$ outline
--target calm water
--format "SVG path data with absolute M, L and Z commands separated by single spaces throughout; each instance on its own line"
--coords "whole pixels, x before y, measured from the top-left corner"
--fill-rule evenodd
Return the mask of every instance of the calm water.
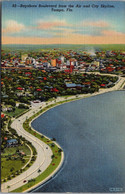
M 33 122 L 32 125 L 35 129 L 41 132 L 50 138 L 55 137 L 57 141 L 61 146 L 64 150 L 65 158 L 64 164 L 60 172 L 50 181 L 40 188 L 34 191 L 37 192 L 109 192 L 109 188 L 119 188 L 125 193 L 125 91 L 118 91 L 105 94 L 68 103 L 54 108 L 48 111 Z

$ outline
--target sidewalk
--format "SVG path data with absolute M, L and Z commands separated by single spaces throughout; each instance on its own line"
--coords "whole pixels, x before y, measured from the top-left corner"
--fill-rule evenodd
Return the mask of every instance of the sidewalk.
M 41 173 L 48 167 L 51 162 L 51 158 L 52 152 L 50 148 L 45 143 L 33 136 L 23 129 L 23 123 L 25 120 L 33 115 L 41 109 L 41 107 L 44 108 L 48 105 L 54 104 L 55 102 L 59 102 L 69 100 L 76 100 L 81 98 L 94 96 L 100 94 L 101 94 L 112 91 L 119 90 L 122 84 L 125 85 L 125 78 L 121 77 L 119 77 L 119 81 L 114 87 L 105 89 L 100 89 L 100 91 L 92 94 L 80 94 L 79 93 L 78 98 L 76 96 L 64 97 L 58 97 L 56 100 L 48 101 L 46 106 L 46 102 L 43 102 L 38 104 L 34 106 L 32 106 L 32 109 L 28 112 L 19 118 L 14 120 L 11 126 L 11 127 L 15 129 L 19 135 L 21 135 L 27 139 L 28 141 L 32 142 L 33 146 L 36 148 L 37 152 L 37 156 L 36 160 L 33 164 L 28 170 L 16 177 L 9 181 L 2 184 L 1 187 L 1 191 L 4 192 L 8 192 L 8 191 L 7 187 L 10 186 L 9 191 L 9 192 L 27 183 L 28 182 L 25 183 L 22 181 L 26 180 L 26 181 L 30 179 L 35 178 L 39 175 L 38 170 L 39 168 L 41 171 Z M 58 170 L 60 166 L 59 166 L 58 167 L 56 170 L 57 171 Z M 60 165 L 61 165 L 63 161 L 63 157 L 61 163 Z M 50 175 L 48 178 L 53 175 Z M 45 148 L 48 147 L 48 149 Z M 43 183 L 45 181 L 44 179 Z M 55 173 L 54 171 L 53 174 Z
M 38 173 L 38 169 L 42 170 L 41 171 L 41 173 L 50 165 L 51 161 L 51 158 L 52 152 L 49 146 L 48 146 L 43 142 L 30 134 L 23 129 L 22 125 L 26 118 L 26 117 L 28 118 L 35 113 L 34 112 L 34 111 L 38 111 L 38 107 L 31 110 L 19 118 L 14 120 L 11 126 L 11 127 L 15 129 L 19 135 L 21 135 L 27 139 L 28 141 L 32 142 L 33 146 L 36 148 L 37 152 L 37 157 L 35 161 L 31 167 L 29 169 L 18 176 L 9 181 L 6 182 L 1 185 L 1 191 L 4 192 L 8 192 L 8 191 L 7 187 L 10 186 L 9 191 L 9 192 L 27 183 L 27 180 L 29 180 L 33 178 L 36 178 L 40 173 Z M 26 180 L 26 182 L 25 183 L 22 181 Z M 48 149 L 45 148 L 48 147 Z

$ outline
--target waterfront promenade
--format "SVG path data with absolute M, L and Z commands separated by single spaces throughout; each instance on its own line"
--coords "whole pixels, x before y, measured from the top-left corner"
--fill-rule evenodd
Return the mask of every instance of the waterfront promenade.
M 19 135 L 21 135 L 27 139 L 28 141 L 32 142 L 33 146 L 36 148 L 37 152 L 37 158 L 35 162 L 33 164 L 28 170 L 16 177 L 11 180 L 6 182 L 1 185 L 1 188 L 2 192 L 8 192 L 12 191 L 17 188 L 27 183 L 28 182 L 24 183 L 24 180 L 28 181 L 29 180 L 33 178 L 35 178 L 39 175 L 38 171 L 40 168 L 41 172 L 41 173 L 50 165 L 52 158 L 51 160 L 52 153 L 51 149 L 43 142 L 30 134 L 23 129 L 23 123 L 25 120 L 33 115 L 41 109 L 41 107 L 44 108 L 49 105 L 54 104 L 55 104 L 55 107 L 57 102 L 58 102 L 70 100 L 76 100 L 81 98 L 93 96 L 107 92 L 118 90 L 123 88 L 125 83 L 125 78 L 121 77 L 119 77 L 119 80 L 114 87 L 106 89 L 100 89 L 100 91 L 96 93 L 92 94 L 83 94 L 76 96 L 62 97 L 58 97 L 58 98 L 48 102 L 48 104 L 46 104 L 46 102 L 39 103 L 37 104 L 33 104 L 31 110 L 22 116 L 17 119 L 14 120 L 11 126 L 13 128 L 17 131 Z M 63 161 L 63 156 L 65 155 L 62 155 L 62 162 L 61 162 L 59 167 L 48 177 L 43 181 L 39 184 L 41 184 L 46 181 L 56 173 L 61 165 Z M 9 190 L 8 188 L 9 185 Z M 30 187 L 29 190 L 31 189 Z

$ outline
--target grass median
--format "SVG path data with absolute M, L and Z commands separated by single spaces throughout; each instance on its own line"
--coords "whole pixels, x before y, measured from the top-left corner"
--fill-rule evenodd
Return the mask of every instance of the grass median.
M 81 98 L 75 97 L 77 98 L 61 101 L 62 102 L 57 102 L 53 104 L 49 105 L 42 109 L 38 112 L 36 113 L 24 122 L 23 125 L 24 129 L 31 134 L 39 139 L 45 143 L 51 148 L 53 155 L 51 156 L 52 160 L 50 164 L 46 170 L 41 174 L 39 175 L 40 172 L 38 170 L 38 177 L 34 178 L 36 179 L 28 180 L 28 183 L 22 186 L 21 187 L 14 190 L 11 192 L 23 192 L 33 187 L 39 183 L 43 181 L 55 171 L 58 167 L 60 163 L 62 158 L 62 153 L 61 155 L 62 150 L 56 144 L 53 140 L 51 140 L 43 135 L 38 133 L 29 126 L 30 122 L 35 118 L 42 114 L 48 110 L 58 105 L 68 102 L 80 99 Z
M 34 178 L 36 179 L 28 180 L 28 183 L 22 186 L 21 187 L 14 190 L 11 192 L 23 192 L 43 181 L 56 170 L 59 165 L 61 161 L 62 153 L 61 155 L 62 150 L 56 144 L 53 140 L 51 140 L 43 135 L 40 134 L 33 130 L 29 125 L 30 122 L 35 118 L 49 109 L 55 106 L 56 105 L 61 104 L 68 101 L 64 101 L 62 102 L 51 105 L 49 105 L 32 116 L 23 123 L 23 126 L 25 130 L 33 135 L 45 143 L 46 143 L 46 145 L 50 147 L 52 151 L 52 157 L 51 155 L 52 160 L 50 164 L 46 170 L 41 174 L 39 176 L 39 173 L 42 173 L 38 171 L 38 177 Z

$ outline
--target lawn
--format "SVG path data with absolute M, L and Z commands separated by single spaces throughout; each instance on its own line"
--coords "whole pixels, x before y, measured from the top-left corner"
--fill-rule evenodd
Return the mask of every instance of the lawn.
M 58 148 L 56 145 L 53 147 L 51 147 L 54 155 L 56 156 L 52 159 L 52 160 L 51 164 L 49 166 L 45 171 L 32 181 L 17 189 L 16 189 L 13 191 L 11 192 L 23 192 L 33 186 L 39 183 L 49 176 L 58 166 L 60 164 L 61 158 L 61 153 L 58 153 Z M 45 137 L 44 141 L 46 139 Z
M 30 159 L 25 159 L 25 163 L 23 163 L 20 159 L 14 160 L 7 160 L 9 161 L 5 160 L 8 158 L 3 158 L 2 156 L 1 161 L 1 179 L 4 179 L 9 177 L 7 176 L 11 176 L 11 175 L 16 173 L 17 169 L 19 171 L 28 161 Z
M 7 114 L 9 116 L 14 117 L 19 115 L 26 111 L 28 109 L 15 108 L 15 111 L 9 112 L 7 111 L 3 113 Z
M 49 105 L 32 116 L 23 123 L 23 125 L 24 129 L 33 135 L 40 139 L 47 144 L 47 145 L 51 147 L 54 157 L 52 159 L 51 163 L 45 171 L 41 174 L 39 175 L 38 173 L 38 177 L 32 180 L 26 184 L 22 186 L 21 187 L 14 190 L 11 192 L 23 192 L 44 180 L 53 172 L 55 171 L 53 170 L 56 170 L 59 165 L 61 161 L 62 155 L 60 151 L 59 153 L 59 147 L 53 142 L 55 141 L 50 140 L 42 135 L 39 134 L 30 127 L 29 124 L 34 118 L 38 116 L 42 113 L 43 113 L 49 109 L 57 105 L 63 104 L 63 103 L 72 101 L 73 100 L 75 99 L 71 99 L 69 100 L 65 100 L 61 102 L 56 103 L 51 105 Z M 77 99 L 79 99 L 78 97 Z M 52 145 L 53 144 L 55 145 Z
M 36 132 L 32 130 L 29 126 L 29 122 L 33 120 L 32 119 L 38 116 L 38 115 L 52 107 L 56 106 L 54 105 L 62 104 L 62 102 L 58 103 L 57 103 L 53 105 L 50 105 L 45 108 L 29 118 L 29 119 L 24 122 L 23 125 L 24 129 L 33 135 L 40 139 L 44 142 L 49 146 L 51 147 L 52 151 L 54 156 L 51 162 L 51 163 L 45 171 L 36 178 L 32 180 L 34 181 L 29 182 L 23 186 L 12 191 L 13 192 L 22 192 L 37 184 L 42 181 L 50 175 L 59 165 L 61 161 L 62 155 L 60 151 L 59 153 L 59 148 L 54 142 L 43 136 L 42 136 Z M 65 102 L 64 100 L 63 103 Z
M 4 152 L 1 156 L 1 179 L 4 179 L 13 174 L 15 174 L 16 171 L 21 169 L 28 161 L 30 159 L 27 159 L 31 157 L 29 156 L 24 157 L 25 161 L 26 162 L 21 161 L 21 158 L 19 158 L 15 160 L 14 161 L 14 157 L 12 160 L 12 155 L 14 155 L 15 154 L 16 156 L 20 156 L 17 154 L 16 155 L 16 150 L 20 150 L 24 152 L 26 155 L 30 155 L 31 153 L 30 149 L 25 145 L 22 145 L 24 146 L 20 146 L 11 148 L 6 148 L 5 147 Z M 8 160 L 9 155 L 11 158 Z M 26 166 L 26 168 L 25 171 L 27 168 Z M 13 170 L 11 169 L 14 168 Z
M 31 153 L 29 148 L 25 145 L 21 146 L 8 148 L 5 148 L 4 150 L 4 154 L 3 152 L 2 156 L 8 155 L 12 155 L 16 153 L 16 150 L 23 150 L 21 151 L 25 152 L 26 155 L 30 155 L 30 153 Z

